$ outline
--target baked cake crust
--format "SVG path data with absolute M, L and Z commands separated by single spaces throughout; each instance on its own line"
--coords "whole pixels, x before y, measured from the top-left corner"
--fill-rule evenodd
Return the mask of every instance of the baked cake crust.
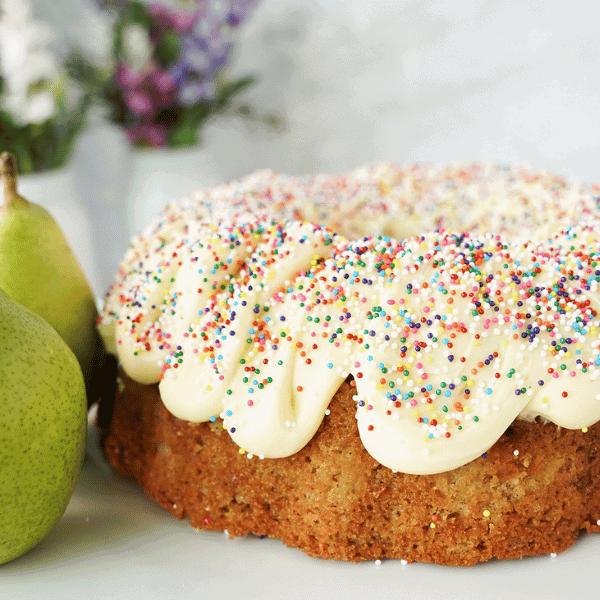
M 145 493 L 178 518 L 189 519 L 193 528 L 227 532 L 233 537 L 249 534 L 276 538 L 315 557 L 355 561 L 394 558 L 447 565 L 467 566 L 494 558 L 509 559 L 563 551 L 573 544 L 582 531 L 600 531 L 596 520 L 600 512 L 600 423 L 584 431 L 563 429 L 550 423 L 517 421 L 484 456 L 452 471 L 431 475 L 397 474 L 372 459 L 357 436 L 353 382 L 349 378 L 332 398 L 328 413 L 314 438 L 299 452 L 287 458 L 269 459 L 249 458 L 231 439 L 221 422 L 192 423 L 173 417 L 163 405 L 156 385 L 138 384 L 121 372 L 114 408 L 106 403 L 102 410 L 105 416 L 112 409 L 111 426 L 104 431 L 103 445 L 108 461 L 118 470 L 137 479 Z
M 275 537 L 314 556 L 354 561 L 391 558 L 455 565 L 557 552 L 572 544 L 581 531 L 599 529 L 600 341 L 600 187 L 570 184 L 548 172 L 500 165 L 460 164 L 400 168 L 390 163 L 363 168 L 341 176 L 292 177 L 265 171 L 201 193 L 169 207 L 132 241 L 102 311 L 99 328 L 109 350 L 123 367 L 113 415 L 111 402 L 102 402 L 100 415 L 105 451 L 112 465 L 137 479 L 148 495 L 196 528 Z

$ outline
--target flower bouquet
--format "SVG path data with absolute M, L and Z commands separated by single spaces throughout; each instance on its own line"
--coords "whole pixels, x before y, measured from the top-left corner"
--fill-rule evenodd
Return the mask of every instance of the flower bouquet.
M 274 117 L 258 117 L 248 105 L 233 106 L 233 99 L 256 81 L 252 75 L 233 80 L 225 78 L 224 70 L 231 52 L 236 31 L 259 0 L 164 0 L 149 2 L 118 0 L 104 0 L 100 5 L 114 14 L 112 64 L 110 73 L 91 70 L 80 55 L 72 58 L 71 70 L 82 82 L 96 87 L 95 93 L 109 109 L 109 119 L 125 129 L 129 141 L 134 147 L 177 148 L 193 146 L 199 142 L 199 129 L 209 117 L 229 110 L 275 124 Z
M 24 174 L 55 170 L 65 165 L 72 153 L 75 141 L 83 126 L 90 99 L 69 76 L 49 47 L 56 37 L 55 31 L 48 25 L 32 18 L 30 3 L 26 0 L 0 0 L 0 148 L 16 155 L 20 172 Z

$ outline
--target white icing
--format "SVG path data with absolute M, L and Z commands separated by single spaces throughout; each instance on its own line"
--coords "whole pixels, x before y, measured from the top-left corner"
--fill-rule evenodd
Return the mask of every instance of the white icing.
M 343 178 L 326 178 L 306 183 L 259 173 L 243 182 L 201 194 L 195 201 L 172 207 L 134 243 L 106 303 L 100 329 L 131 377 L 144 383 L 159 382 L 162 401 L 176 417 L 196 422 L 220 417 L 236 443 L 251 454 L 277 458 L 295 453 L 313 437 L 336 390 L 349 374 L 355 381 L 358 429 L 365 447 L 377 461 L 395 470 L 417 474 L 445 471 L 469 462 L 489 449 L 515 419 L 542 417 L 566 428 L 582 428 L 600 420 L 600 401 L 596 397 L 600 359 L 596 265 L 599 234 L 594 194 L 548 175 L 475 165 L 402 172 L 388 164 Z M 324 222 L 351 238 L 372 229 L 414 237 L 400 243 L 386 237 L 351 242 L 316 225 L 261 215 L 267 208 L 277 217 L 302 217 Z M 501 235 L 454 235 L 430 230 L 451 220 L 464 230 L 496 226 Z M 558 221 L 573 226 L 582 217 L 589 222 L 562 233 Z M 538 242 L 522 242 L 525 235 Z

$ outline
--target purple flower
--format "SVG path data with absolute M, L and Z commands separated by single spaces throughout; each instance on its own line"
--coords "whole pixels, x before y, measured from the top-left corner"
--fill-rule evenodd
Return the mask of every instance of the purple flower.
M 192 70 L 200 72 L 205 72 L 211 68 L 210 55 L 210 48 L 208 44 L 208 40 L 192 35 L 185 35 L 182 40 L 182 47 L 180 60 L 179 64 L 185 66 L 185 70 Z
M 239 26 L 242 22 L 246 20 L 254 7 L 258 4 L 258 0 L 231 0 L 229 3 L 229 11 L 226 20 L 229 26 L 234 28 Z
M 209 79 L 202 81 L 188 81 L 183 84 L 179 92 L 179 100 L 185 105 L 192 106 L 201 101 L 213 98 L 216 92 L 216 81 L 213 79 Z
M 248 16 L 259 0 L 201 0 L 189 1 L 187 10 L 174 10 L 160 0 L 145 0 L 146 10 L 141 26 L 147 28 L 153 54 L 142 69 L 133 69 L 121 56 L 117 56 L 117 68 L 113 77 L 119 91 L 119 121 L 127 127 L 127 134 L 132 144 L 160 147 L 180 138 L 171 136 L 172 128 L 181 126 L 183 115 L 194 114 L 186 110 L 204 102 L 219 98 L 219 88 L 217 83 L 220 71 L 226 66 L 233 45 L 235 30 Z M 139 11 L 129 11 L 124 4 L 121 10 L 124 19 L 139 15 Z M 115 5 L 122 0 L 104 0 L 109 4 Z M 208 111 L 214 105 L 208 103 Z M 217 101 L 214 106 L 220 106 Z

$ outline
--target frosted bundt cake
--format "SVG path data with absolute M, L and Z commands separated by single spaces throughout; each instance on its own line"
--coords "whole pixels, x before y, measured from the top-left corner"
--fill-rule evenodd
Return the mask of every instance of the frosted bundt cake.
M 131 245 L 105 303 L 99 328 L 120 366 L 115 404 L 101 406 L 104 451 L 114 467 L 136 478 L 145 492 L 178 517 L 198 528 L 275 537 L 314 556 L 351 560 L 394 558 L 457 565 L 562 551 L 583 531 L 599 530 L 600 340 L 597 287 L 600 277 L 598 187 L 573 185 L 547 172 L 485 164 L 401 168 L 387 163 L 341 176 L 286 177 L 265 170 L 170 206 Z

